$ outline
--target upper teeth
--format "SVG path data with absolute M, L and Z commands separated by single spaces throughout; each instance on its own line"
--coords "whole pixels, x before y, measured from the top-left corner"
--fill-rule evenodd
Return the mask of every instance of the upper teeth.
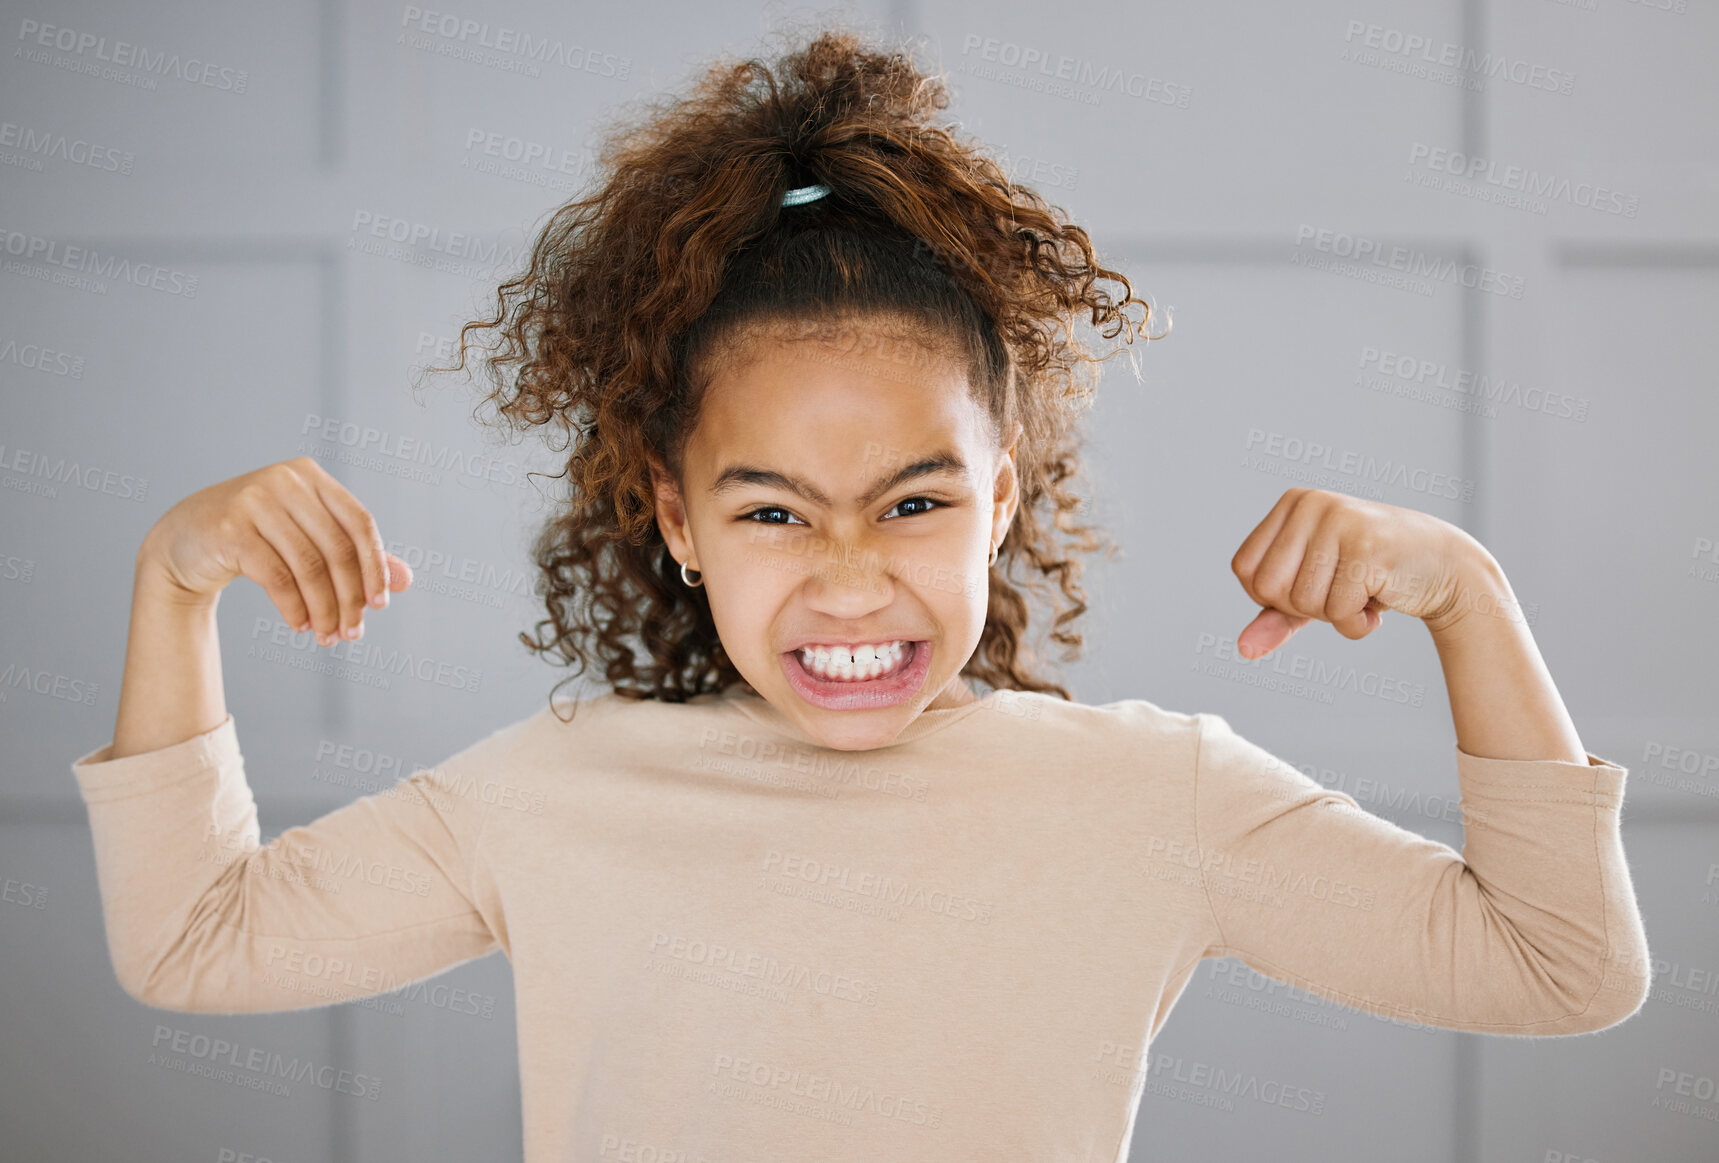
M 843 645 L 814 645 L 802 647 L 799 652 L 802 663 L 807 666 L 838 672 L 863 670 L 869 667 L 881 671 L 890 669 L 899 661 L 909 644 L 904 640 L 880 644 L 863 644 L 850 647 Z

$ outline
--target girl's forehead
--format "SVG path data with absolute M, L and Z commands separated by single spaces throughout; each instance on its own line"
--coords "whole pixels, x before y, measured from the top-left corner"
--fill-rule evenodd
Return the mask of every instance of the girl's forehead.
M 730 440 L 743 432 L 763 436 L 842 425 L 861 430 L 885 426 L 951 430 L 969 424 L 974 403 L 964 368 L 954 361 L 924 359 L 906 354 L 893 359 L 887 351 L 837 351 L 816 343 L 801 341 L 778 346 L 712 378 L 699 407 L 701 429 L 707 420 Z
M 898 459 L 931 448 L 958 448 L 966 459 L 977 461 L 989 428 L 969 388 L 964 370 L 949 361 L 900 366 L 872 355 L 817 358 L 823 349 L 797 342 L 779 354 L 734 367 L 711 383 L 686 449 L 690 477 L 709 478 L 737 460 L 838 480 L 875 470 L 882 459 Z

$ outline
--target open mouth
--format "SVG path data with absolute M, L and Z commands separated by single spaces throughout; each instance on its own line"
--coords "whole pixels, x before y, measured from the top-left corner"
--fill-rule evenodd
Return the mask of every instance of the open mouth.
M 779 657 L 790 684 L 801 697 L 820 708 L 838 710 L 874 708 L 895 705 L 908 700 L 920 690 L 928 673 L 931 650 L 930 641 L 900 641 L 857 645 L 836 643 L 783 652 Z

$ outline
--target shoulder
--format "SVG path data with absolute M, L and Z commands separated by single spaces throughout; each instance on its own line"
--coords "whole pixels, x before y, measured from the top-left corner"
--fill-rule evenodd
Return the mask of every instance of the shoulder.
M 1039 692 L 1003 690 L 993 693 L 1001 708 L 1029 717 L 1092 726 L 1113 723 L 1162 731 L 1180 731 L 1194 728 L 1199 715 L 1167 709 L 1147 699 L 1131 698 L 1096 704 L 1067 700 Z
M 699 730 L 734 717 L 733 700 L 705 694 L 679 703 L 650 698 L 634 698 L 606 690 L 585 693 L 575 697 L 559 696 L 518 725 L 534 739 L 546 742 L 560 752 L 574 743 L 584 749 L 636 749 L 654 744 L 683 744 L 688 738 L 697 739 Z
M 1163 746 L 1177 749 L 1193 747 L 1200 733 L 1200 719 L 1213 716 L 1170 710 L 1144 698 L 1131 698 L 1096 704 L 1065 700 L 1046 693 L 1004 690 L 989 695 L 984 710 L 971 717 L 983 723 L 1012 719 L 1030 724 L 1042 733 L 1079 738 L 1087 748 L 1110 740 L 1124 746 Z

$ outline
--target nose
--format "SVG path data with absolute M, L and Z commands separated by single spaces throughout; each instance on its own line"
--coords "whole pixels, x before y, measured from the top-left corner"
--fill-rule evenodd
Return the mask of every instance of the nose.
M 809 572 L 802 586 L 802 596 L 809 608 L 835 619 L 861 619 L 893 602 L 894 579 L 890 576 L 880 555 L 850 542 L 838 542 Z

